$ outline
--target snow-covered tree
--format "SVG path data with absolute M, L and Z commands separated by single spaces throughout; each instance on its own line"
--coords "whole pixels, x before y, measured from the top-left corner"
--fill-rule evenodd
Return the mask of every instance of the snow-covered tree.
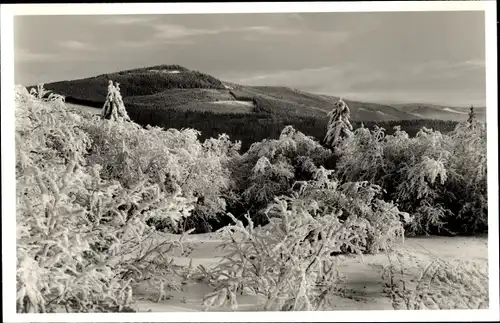
M 119 120 L 130 121 L 130 119 L 124 105 L 124 103 L 120 92 L 119 83 L 116 83 L 116 86 L 114 85 L 112 80 L 109 80 L 108 89 L 108 93 L 100 116 L 104 119 L 109 119 L 115 121 Z
M 353 128 L 349 120 L 350 118 L 350 110 L 347 104 L 341 99 L 334 103 L 334 107 L 328 114 L 329 120 L 327 128 L 327 133 L 324 139 L 325 144 L 331 147 L 334 147 L 344 138 L 351 135 Z

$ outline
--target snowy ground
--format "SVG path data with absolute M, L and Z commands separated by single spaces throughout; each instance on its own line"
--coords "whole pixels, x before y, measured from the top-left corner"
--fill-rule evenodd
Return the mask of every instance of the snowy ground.
M 400 256 L 398 261 L 395 253 L 391 261 L 405 268 L 403 275 L 407 288 L 414 288 L 417 292 L 405 294 L 393 286 L 400 277 L 394 273 L 393 285 L 388 284 L 387 269 L 390 261 L 386 254 L 364 256 L 362 260 L 352 257 L 343 257 L 343 262 L 339 269 L 342 274 L 346 276 L 346 283 L 342 288 L 343 292 L 331 310 L 389 310 L 404 308 L 404 304 L 410 304 L 410 298 L 421 298 L 428 308 L 463 308 L 483 306 L 488 308 L 487 301 L 481 304 L 480 298 L 463 301 L 455 297 L 457 293 L 463 300 L 463 295 L 488 286 L 487 275 L 487 238 L 469 237 L 422 237 L 417 238 L 407 238 L 402 246 L 398 247 L 396 251 Z M 157 303 L 158 287 L 140 283 L 134 290 L 137 308 L 140 312 L 203 311 L 202 300 L 203 296 L 212 291 L 210 287 L 201 283 L 191 282 L 182 286 L 181 291 L 166 291 L 166 298 Z M 433 284 L 424 291 L 417 283 L 423 271 L 421 266 L 427 266 L 436 262 L 435 257 L 462 265 L 467 264 L 486 274 L 486 278 L 480 275 L 474 286 L 455 284 Z M 172 254 L 175 264 L 187 265 L 192 258 L 193 268 L 201 264 L 208 268 L 219 262 L 224 251 L 217 248 L 221 241 L 216 234 L 191 235 L 183 242 L 189 250 L 188 255 Z M 256 311 L 259 301 L 259 297 L 243 295 L 238 297 L 239 311 Z M 213 310 L 222 311 L 230 311 L 228 307 Z

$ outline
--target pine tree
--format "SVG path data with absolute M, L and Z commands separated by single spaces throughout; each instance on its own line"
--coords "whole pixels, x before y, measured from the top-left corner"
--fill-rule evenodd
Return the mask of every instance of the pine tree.
M 340 98 L 334 105 L 334 109 L 331 110 L 328 114 L 329 120 L 327 128 L 327 133 L 324 139 L 325 144 L 331 147 L 335 146 L 344 138 L 351 135 L 353 128 L 349 120 L 350 118 L 350 110 L 347 104 Z
M 474 110 L 474 108 L 471 104 L 469 115 L 467 122 L 467 123 L 472 124 L 476 120 L 476 116 Z
M 102 110 L 101 117 L 104 119 L 108 119 L 116 121 L 120 120 L 127 121 L 131 121 L 125 108 L 124 103 L 122 97 L 120 93 L 119 83 L 116 83 L 116 87 L 111 79 L 110 81 L 109 79 L 108 92 L 105 103 Z

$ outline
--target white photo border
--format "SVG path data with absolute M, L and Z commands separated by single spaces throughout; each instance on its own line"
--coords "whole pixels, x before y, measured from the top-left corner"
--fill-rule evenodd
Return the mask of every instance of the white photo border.
M 330 322 L 334 321 L 353 322 L 357 321 L 374 322 L 435 321 L 499 321 L 499 298 L 498 179 L 498 131 L 497 116 L 498 110 L 496 1 L 401 1 L 389 2 L 293 2 L 201 3 L 145 3 L 61 4 L 27 4 L 1 5 L 1 98 L 3 107 L 1 111 L 2 231 L 3 309 L 4 321 L 9 322 L 205 322 L 219 322 L 223 321 L 240 322 L 248 321 L 263 322 L 302 322 L 307 321 Z M 15 164 L 13 92 L 14 70 L 13 45 L 13 16 L 18 15 L 71 15 L 176 14 L 247 13 L 338 12 L 377 12 L 416 11 L 485 11 L 487 118 L 488 180 L 489 228 L 488 243 L 490 296 L 489 294 L 490 309 L 486 310 L 395 311 L 338 311 L 314 312 L 221 312 L 129 313 L 58 314 L 17 314 L 15 303 L 16 242 L 15 197 Z

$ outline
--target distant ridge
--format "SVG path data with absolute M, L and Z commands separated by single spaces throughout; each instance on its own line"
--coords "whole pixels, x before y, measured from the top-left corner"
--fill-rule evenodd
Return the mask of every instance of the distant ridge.
M 395 104 L 394 106 L 400 110 L 405 111 L 418 116 L 422 116 L 426 118 L 447 120 L 460 121 L 466 119 L 471 107 L 458 107 L 439 105 L 434 104 L 414 103 L 407 103 L 405 104 Z M 474 110 L 477 118 L 482 121 L 486 121 L 486 107 L 482 106 L 474 106 Z
M 222 133 L 228 134 L 232 140 L 242 140 L 244 151 L 254 142 L 269 138 L 277 138 L 284 127 L 288 124 L 320 141 L 325 137 L 327 114 L 339 97 L 312 93 L 283 86 L 249 86 L 220 80 L 210 75 L 178 65 L 155 65 L 79 79 L 44 84 L 45 88 L 63 96 L 72 107 L 92 111 L 91 107 L 101 109 L 106 98 L 108 82 L 112 80 L 119 83 L 125 105 L 131 119 L 142 125 L 150 125 L 176 129 L 191 128 L 201 131 L 202 138 L 215 137 Z M 352 122 L 355 127 L 362 122 L 367 126 L 383 125 L 389 134 L 395 125 L 403 125 L 410 135 L 414 135 L 423 125 L 445 131 L 453 129 L 456 121 L 466 120 L 468 111 L 455 111 L 453 107 L 431 108 L 424 108 L 419 104 L 393 105 L 355 101 L 343 99 L 350 105 Z
M 48 83 L 45 87 L 59 94 L 66 96 L 68 102 L 92 106 L 97 106 L 103 103 L 106 98 L 108 79 L 119 83 L 125 103 L 130 106 L 145 107 L 157 109 L 175 109 L 181 111 L 209 111 L 214 113 L 263 114 L 278 116 L 305 116 L 322 117 L 331 110 L 333 102 L 339 97 L 320 94 L 314 94 L 283 86 L 248 86 L 220 80 L 210 75 L 178 65 L 156 65 L 147 67 L 136 68 L 79 79 Z M 351 119 L 361 121 L 385 121 L 421 119 L 464 120 L 469 109 L 416 103 L 400 104 L 384 104 L 345 100 L 351 108 Z M 480 107 L 475 110 L 479 118 L 485 119 L 485 108 Z

